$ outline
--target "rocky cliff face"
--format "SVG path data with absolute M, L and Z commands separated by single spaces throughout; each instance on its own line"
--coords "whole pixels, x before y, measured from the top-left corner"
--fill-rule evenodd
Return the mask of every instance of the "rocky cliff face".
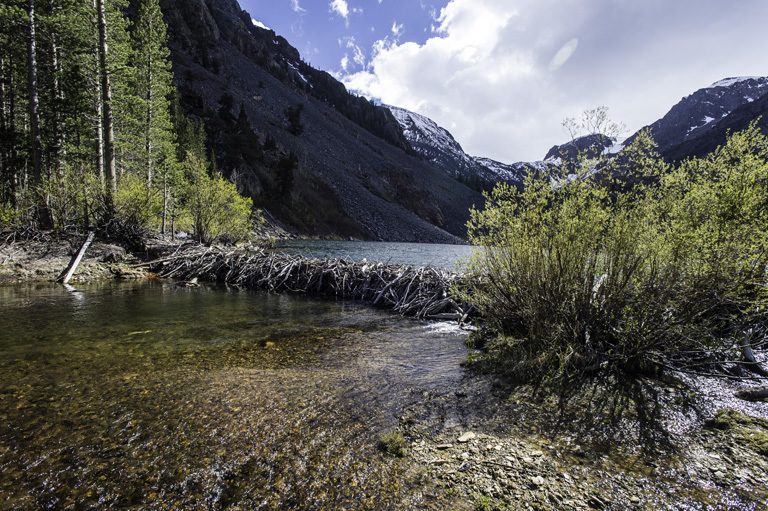
M 731 122 L 725 120 L 732 114 L 743 107 L 738 116 L 759 115 L 758 105 L 748 106 L 768 94 L 768 77 L 744 77 L 740 78 L 728 78 L 696 91 L 675 104 L 666 115 L 643 129 L 649 129 L 658 146 L 659 152 L 663 155 L 669 154 L 674 160 L 686 157 L 684 148 L 699 146 L 698 153 L 708 144 L 700 142 L 709 139 L 708 134 Z M 629 145 L 636 135 L 633 135 L 624 144 Z
M 175 79 L 183 95 L 182 102 L 188 115 L 206 121 L 209 142 L 224 175 L 231 176 L 253 200 L 295 231 L 312 235 L 407 241 L 457 242 L 464 234 L 470 206 L 483 202 L 480 195 L 416 156 L 391 111 L 347 93 L 343 85 L 324 72 L 309 67 L 287 41 L 273 32 L 253 25 L 251 15 L 242 10 L 236 0 L 160 0 L 168 25 Z M 300 130 L 294 130 L 287 117 L 287 110 L 300 108 Z M 281 163 L 292 158 L 297 162 L 290 180 L 283 178 Z M 235 122 L 240 109 L 248 120 Z M 243 138 L 243 131 L 253 130 L 254 136 Z
M 749 94 L 742 96 L 744 100 L 741 104 L 719 120 L 713 121 L 703 130 L 694 137 L 689 136 L 675 142 L 666 144 L 661 153 L 667 161 L 676 162 L 689 157 L 702 157 L 724 144 L 729 133 L 741 132 L 754 122 L 763 133 L 768 135 L 768 87 L 757 85 L 766 81 L 766 78 L 755 80 Z M 750 80 L 746 80 L 748 86 Z

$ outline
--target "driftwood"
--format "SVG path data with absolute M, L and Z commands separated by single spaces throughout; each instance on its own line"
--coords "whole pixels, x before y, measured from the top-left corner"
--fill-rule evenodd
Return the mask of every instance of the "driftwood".
M 66 285 L 72 277 L 84 255 L 94 238 L 94 233 L 92 230 L 78 252 L 70 261 L 68 266 L 56 281 L 58 281 Z
M 742 364 L 748 369 L 755 373 L 768 378 L 768 371 L 762 367 L 755 357 L 751 344 L 751 340 L 753 333 L 753 329 L 749 329 L 741 335 L 739 341 L 744 361 Z
M 768 385 L 763 387 L 741 389 L 735 393 L 736 397 L 747 400 L 753 401 L 757 401 L 764 400 L 768 399 Z
M 367 302 L 393 310 L 403 315 L 426 319 L 465 321 L 471 312 L 450 295 L 450 287 L 461 278 L 460 274 L 433 267 L 413 267 L 379 263 L 355 262 L 344 259 L 326 258 L 322 259 L 261 251 L 244 253 L 212 248 L 205 249 L 196 248 L 144 264 L 161 277 L 189 281 L 196 278 L 202 281 L 217 282 L 247 288 L 310 293 Z

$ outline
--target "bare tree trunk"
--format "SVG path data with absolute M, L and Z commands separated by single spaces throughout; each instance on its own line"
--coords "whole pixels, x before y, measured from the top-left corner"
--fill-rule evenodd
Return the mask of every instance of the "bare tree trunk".
M 11 184 L 11 169 L 8 152 L 9 141 L 8 140 L 9 136 L 6 112 L 6 75 L 11 75 L 8 71 L 8 64 L 4 56 L 0 56 L 0 134 L 2 134 L 2 140 L 0 140 L 0 172 L 2 187 L 0 199 L 3 203 L 12 201 Z
M 167 173 L 167 163 L 165 163 L 166 169 L 163 175 L 163 198 L 162 221 L 162 226 L 161 230 L 163 237 L 165 237 L 166 231 L 167 210 L 168 206 L 168 196 Z
M 99 176 L 101 192 L 105 194 L 105 176 L 104 143 L 103 120 L 102 90 L 101 81 L 97 79 L 96 84 L 97 94 L 96 92 L 97 115 L 97 121 L 96 132 L 98 145 L 97 156 L 97 165 Z M 96 69 L 100 69 L 100 53 L 99 43 L 97 43 L 95 49 Z M 93 7 L 98 12 L 98 5 L 96 0 L 93 0 Z M 97 26 L 98 24 L 98 14 L 97 15 Z
M 151 193 L 153 177 L 152 141 L 152 135 L 151 131 L 153 115 L 152 106 L 153 89 L 152 80 L 152 58 L 150 54 L 149 58 L 147 86 L 147 107 L 146 118 L 145 147 L 147 159 L 147 181 L 148 193 Z
M 42 178 L 42 147 L 40 127 L 39 108 L 39 101 L 37 77 L 36 37 L 35 22 L 34 0 L 28 0 L 29 27 L 28 40 L 28 81 L 30 128 L 32 165 L 32 186 L 40 185 Z
M 117 192 L 114 139 L 114 133 L 111 92 L 107 61 L 108 52 L 106 16 L 104 0 L 97 0 L 99 43 L 99 51 L 102 99 L 101 97 L 104 138 L 104 162 L 106 178 L 106 196 L 107 216 L 111 219 L 115 211 L 115 199 Z

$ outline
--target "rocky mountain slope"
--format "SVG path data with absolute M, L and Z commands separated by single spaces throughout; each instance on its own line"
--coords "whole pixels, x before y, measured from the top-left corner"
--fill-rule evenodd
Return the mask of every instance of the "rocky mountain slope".
M 670 161 L 678 161 L 689 156 L 701 156 L 710 152 L 724 142 L 727 129 L 737 130 L 746 128 L 749 123 L 764 113 L 766 109 L 765 96 L 768 91 L 768 77 L 741 77 L 723 79 L 707 87 L 700 89 L 685 97 L 670 109 L 664 117 L 643 129 L 649 129 L 658 146 L 659 152 Z M 625 145 L 630 144 L 636 134 L 627 139 Z
M 406 138 L 414 150 L 444 172 L 479 189 L 488 189 L 498 182 L 507 182 L 519 186 L 527 173 L 543 167 L 543 162 L 522 162 L 507 164 L 487 158 L 471 156 L 465 153 L 461 146 L 447 130 L 428 117 L 399 107 L 387 105 L 400 125 Z
M 182 94 L 182 104 L 188 116 L 206 121 L 208 144 L 215 154 L 219 169 L 269 213 L 296 232 L 310 235 L 403 241 L 458 242 L 464 235 L 469 208 L 482 202 L 481 195 L 417 156 L 390 111 L 353 95 L 327 73 L 311 68 L 285 39 L 252 23 L 252 15 L 242 10 L 236 0 L 160 0 L 169 29 L 169 44 L 175 78 Z
M 702 133 L 695 137 L 687 137 L 669 144 L 663 149 L 662 154 L 667 161 L 673 162 L 680 161 L 688 157 L 701 157 L 711 152 L 724 143 L 729 133 L 734 133 L 748 128 L 751 123 L 755 122 L 757 126 L 763 133 L 768 135 L 768 87 L 762 85 L 754 88 L 753 94 L 743 96 L 745 101 L 719 120 L 711 122 Z M 765 84 L 768 78 L 761 78 L 759 83 Z

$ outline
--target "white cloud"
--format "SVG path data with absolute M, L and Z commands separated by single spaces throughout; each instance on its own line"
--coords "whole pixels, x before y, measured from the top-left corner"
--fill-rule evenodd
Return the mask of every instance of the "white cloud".
M 585 0 L 577 3 L 555 0 L 452 0 L 438 13 L 433 13 L 432 37 L 422 44 L 399 40 L 396 23 L 389 35 L 375 43 L 366 69 L 342 76 L 347 88 L 426 115 L 450 130 L 470 154 L 492 157 L 506 162 L 540 159 L 551 146 L 568 139 L 560 124 L 565 117 L 579 117 L 583 110 L 606 105 L 614 121 L 625 122 L 632 131 L 661 117 L 682 97 L 725 76 L 768 75 L 768 55 L 762 51 L 760 20 L 768 16 L 768 3 L 763 0 L 745 0 L 726 10 L 718 0 L 646 0 L 638 3 L 613 0 Z
M 343 18 L 348 20 L 349 13 L 349 9 L 346 0 L 331 0 L 330 6 L 331 12 L 335 12 Z
M 306 12 L 306 10 L 300 6 L 299 1 L 300 0 L 291 0 L 291 6 L 293 11 L 301 14 Z
M 347 49 L 352 51 L 352 61 L 359 66 L 358 69 L 365 68 L 367 59 L 364 51 L 357 43 L 355 37 L 351 36 L 347 36 L 338 40 L 339 44 Z M 348 72 L 350 69 L 350 62 L 349 53 L 345 53 L 341 61 L 341 68 L 344 72 Z
M 402 33 L 404 26 L 404 24 L 400 24 L 398 25 L 396 21 L 394 21 L 392 26 L 391 31 L 396 41 L 399 38 Z

